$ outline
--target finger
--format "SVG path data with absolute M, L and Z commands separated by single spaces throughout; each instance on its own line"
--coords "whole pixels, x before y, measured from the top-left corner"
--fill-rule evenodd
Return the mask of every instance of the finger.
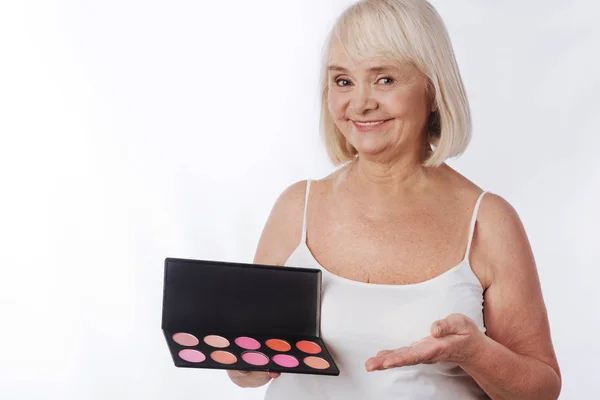
M 382 350 L 377 353 L 376 357 L 381 357 L 388 354 L 393 352 L 393 350 Z
M 445 336 L 452 334 L 458 334 L 463 333 L 466 323 L 464 315 L 460 314 L 452 314 L 447 317 L 441 320 L 439 320 L 433 323 L 431 329 L 431 335 L 437 338 Z
M 382 357 L 373 357 L 368 359 L 365 363 L 365 367 L 367 371 L 373 371 L 383 369 L 382 364 Z
M 448 322 L 444 320 L 440 320 L 433 323 L 431 329 L 431 336 L 436 337 L 434 338 L 439 338 L 447 335 L 448 330 L 449 332 Z
M 411 347 L 407 347 L 398 350 L 384 357 L 382 361 L 382 366 L 384 369 L 407 366 L 415 365 L 425 363 L 430 363 L 434 362 L 429 355 L 416 349 Z
M 367 371 L 371 371 L 376 370 L 381 368 L 381 365 L 382 357 L 388 354 L 393 352 L 393 350 L 383 350 L 378 352 L 376 356 L 374 357 L 369 358 L 365 363 L 365 367 Z
M 280 376 L 280 373 L 278 372 L 268 372 L 269 376 L 272 378 L 276 378 Z
M 402 354 L 407 350 L 398 349 L 400 350 L 390 351 L 386 354 L 387 355 L 375 357 L 368 359 L 365 365 L 367 371 L 384 370 L 392 367 L 399 366 L 403 365 L 401 361 L 404 357 Z

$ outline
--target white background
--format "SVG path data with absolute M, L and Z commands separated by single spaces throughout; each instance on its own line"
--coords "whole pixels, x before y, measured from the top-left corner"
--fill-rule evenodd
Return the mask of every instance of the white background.
M 351 2 L 315 0 L 189 1 L 43 1 L 5 0 L 0 3 L 0 398 L 5 399 L 261 399 L 265 389 L 240 389 L 229 382 L 224 371 L 174 368 L 160 327 L 163 262 L 165 256 L 251 262 L 263 224 L 279 192 L 297 180 L 322 177 L 332 171 L 318 135 L 318 64 L 323 40 L 335 17 Z M 521 214 L 535 253 L 564 381 L 561 399 L 593 399 L 600 389 L 600 296 L 597 289 L 600 276 L 600 112 L 599 7 L 595 1 L 508 1 L 434 0 L 447 25 L 470 99 L 474 122 L 474 137 L 465 155 L 448 163 L 482 187 L 505 197 Z

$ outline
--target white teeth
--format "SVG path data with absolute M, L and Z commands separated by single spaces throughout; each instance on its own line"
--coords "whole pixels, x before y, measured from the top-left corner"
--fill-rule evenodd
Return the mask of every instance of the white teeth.
M 356 124 L 363 126 L 371 126 L 380 124 L 386 121 L 382 120 L 382 121 L 378 121 L 366 123 L 362 123 L 362 122 L 355 121 Z

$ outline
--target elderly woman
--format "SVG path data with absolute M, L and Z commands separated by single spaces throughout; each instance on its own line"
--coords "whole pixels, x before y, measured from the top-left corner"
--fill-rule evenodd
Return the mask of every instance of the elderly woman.
M 253 372 L 227 371 L 231 379 L 241 387 L 258 387 L 272 380 L 265 398 L 274 400 L 337 399 L 557 399 L 561 388 L 561 376 L 551 339 L 547 315 L 532 251 L 519 217 L 509 203 L 497 194 L 487 193 L 445 163 L 446 159 L 463 153 L 470 139 L 469 104 L 446 30 L 436 10 L 425 0 L 363 0 L 351 6 L 339 17 L 328 38 L 322 66 L 322 131 L 331 160 L 341 167 L 323 179 L 297 182 L 285 190 L 276 202 L 263 231 L 254 262 L 260 264 L 312 267 L 322 269 L 321 334 L 341 370 L 339 377 Z

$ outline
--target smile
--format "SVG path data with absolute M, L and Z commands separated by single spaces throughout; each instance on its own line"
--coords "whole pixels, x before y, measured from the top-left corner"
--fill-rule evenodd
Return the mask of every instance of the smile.
M 374 128 L 379 127 L 383 125 L 390 120 L 380 120 L 378 121 L 360 122 L 356 121 L 352 121 L 358 130 L 363 131 L 370 130 Z

